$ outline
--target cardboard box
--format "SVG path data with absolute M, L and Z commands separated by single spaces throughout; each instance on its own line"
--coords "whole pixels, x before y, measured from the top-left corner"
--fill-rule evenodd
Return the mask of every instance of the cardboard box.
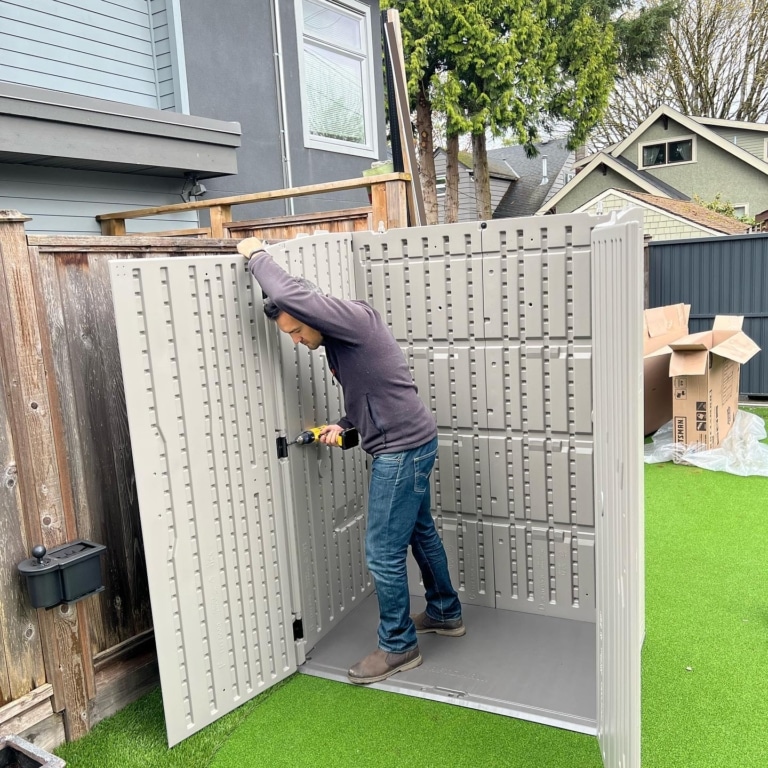
M 716 316 L 712 331 L 687 335 L 670 343 L 669 374 L 672 385 L 672 408 L 673 430 L 675 442 L 711 449 L 719 446 L 732 427 L 738 407 L 740 366 L 752 358 L 761 349 L 742 330 L 743 316 Z M 656 353 L 662 357 L 663 349 Z
M 652 434 L 672 419 L 672 382 L 669 375 L 669 363 L 671 355 L 669 344 L 688 334 L 688 324 L 690 305 L 678 304 L 644 310 L 644 333 L 643 351 L 644 359 L 644 435 Z

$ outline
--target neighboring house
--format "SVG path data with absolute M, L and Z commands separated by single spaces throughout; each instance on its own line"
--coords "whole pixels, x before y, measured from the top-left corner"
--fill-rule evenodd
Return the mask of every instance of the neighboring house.
M 642 207 L 644 214 L 644 234 L 655 240 L 696 238 L 723 235 L 745 234 L 749 229 L 748 225 L 733 218 L 710 210 L 698 203 L 663 197 L 634 191 L 609 189 L 576 210 L 599 214 L 621 210 L 629 206 Z
M 695 195 L 708 202 L 719 196 L 722 201 L 732 203 L 738 215 L 754 215 L 768 208 L 768 125 L 686 116 L 667 106 L 662 106 L 622 141 L 577 163 L 575 176 L 551 198 L 539 207 L 538 214 L 589 209 L 608 190 L 639 193 L 670 200 L 691 201 Z
M 475 192 L 472 153 L 459 152 L 458 161 L 458 172 L 459 178 L 458 193 L 459 201 L 458 222 L 477 221 L 477 197 Z M 512 184 L 516 182 L 518 177 L 515 171 L 503 163 L 492 161 L 489 156 L 488 170 L 490 179 L 491 207 L 495 219 L 496 210 Z M 446 175 L 447 152 L 439 147 L 434 154 L 438 205 L 438 223 L 445 223 Z
M 488 155 L 496 164 L 502 163 L 514 169 L 519 178 L 517 182 L 511 185 L 494 213 L 494 218 L 527 216 L 535 214 L 540 207 L 563 187 L 566 182 L 573 176 L 573 167 L 575 160 L 575 153 L 567 148 L 566 141 L 562 139 L 554 139 L 535 145 L 537 156 L 528 157 L 523 146 L 517 145 L 489 150 Z
M 203 180 L 209 198 L 357 177 L 385 152 L 378 0 L 115 0 L 64 3 L 53 0 L 0 1 L 0 208 L 15 208 L 33 217 L 27 228 L 31 232 L 98 233 L 97 213 L 180 202 L 195 192 L 195 183 Z M 241 219 L 365 205 L 364 191 L 282 202 L 235 208 Z M 196 215 L 132 222 L 133 231 L 196 225 Z
M 559 190 L 572 174 L 575 153 L 568 150 L 564 140 L 550 140 L 536 145 L 537 155 L 529 159 L 523 147 L 518 145 L 488 150 L 488 167 L 490 180 L 492 217 L 497 218 L 533 215 L 542 204 Z M 471 153 L 459 152 L 459 221 L 472 221 L 477 219 L 477 209 L 474 182 L 473 159 Z M 438 197 L 439 219 L 441 223 L 445 221 L 446 152 L 443 148 L 435 150 L 435 165 Z

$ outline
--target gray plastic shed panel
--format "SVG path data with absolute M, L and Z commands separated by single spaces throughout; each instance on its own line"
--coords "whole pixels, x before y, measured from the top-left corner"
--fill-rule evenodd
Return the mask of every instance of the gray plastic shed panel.
M 357 450 L 339 451 L 316 443 L 305 446 L 291 445 L 284 478 L 291 497 L 297 543 L 305 653 L 309 651 L 373 590 L 372 580 L 366 566 L 364 550 L 368 477 L 364 452 Z M 328 371 L 323 346 L 313 353 L 301 345 L 294 345 L 288 336 L 277 332 L 276 326 L 261 315 L 259 321 L 267 324 L 279 347 L 275 372 L 280 383 L 275 405 L 277 429 L 292 439 L 305 429 L 338 420 L 344 413 L 341 389 Z M 306 277 L 324 292 L 345 299 L 357 298 L 354 280 L 351 234 L 336 233 L 288 241 L 282 248 L 271 248 L 277 262 L 292 274 Z
M 434 475 L 434 514 L 447 548 L 456 584 L 480 639 L 496 637 L 495 647 L 441 661 L 436 646 L 427 651 L 424 665 L 376 686 L 600 734 L 607 768 L 634 768 L 639 733 L 639 654 L 641 626 L 640 293 L 641 231 L 638 216 L 615 222 L 582 214 L 407 229 L 382 234 L 320 235 L 287 243 L 273 253 L 293 274 L 310 276 L 322 289 L 343 297 L 367 298 L 387 320 L 410 362 L 421 394 L 438 419 L 440 450 Z M 156 439 L 148 379 L 171 380 L 163 406 L 177 416 L 173 426 L 185 437 L 169 473 L 184 479 L 186 445 L 207 443 L 206 427 L 194 428 L 203 406 L 180 411 L 174 386 L 195 401 L 250 404 L 251 410 L 216 412 L 232 415 L 227 439 L 214 454 L 226 465 L 257 413 L 261 434 L 294 437 L 303 428 L 334 419 L 343 412 L 339 390 L 318 354 L 296 349 L 269 324 L 243 284 L 241 259 L 184 259 L 110 265 L 128 276 L 114 286 L 142 511 L 164 496 L 154 476 L 160 449 L 154 459 L 146 449 Z M 263 438 L 263 495 L 255 500 L 254 514 L 270 520 L 261 532 L 277 563 L 290 560 L 278 589 L 282 603 L 263 605 L 269 627 L 302 616 L 307 639 L 296 644 L 301 668 L 341 680 L 348 665 L 341 636 L 351 627 L 372 649 L 376 630 L 369 614 L 371 584 L 363 560 L 366 469 L 362 452 L 291 446 L 287 460 L 275 461 L 271 439 Z M 165 708 L 186 706 L 186 690 L 172 678 Z M 240 364 L 234 377 L 226 352 L 236 327 Z M 197 353 L 181 386 L 173 381 L 173 366 Z M 208 475 L 207 493 L 216 496 L 230 476 Z M 167 514 L 183 520 L 184 495 L 169 500 Z M 225 574 L 226 592 L 240 589 L 237 569 Z M 222 297 L 206 311 L 194 309 L 201 295 Z M 201 347 L 197 326 L 229 330 L 205 337 Z M 526 655 L 504 666 L 510 647 Z M 166 579 L 165 570 L 150 571 L 150 582 Z M 152 319 L 148 353 L 144 314 Z M 172 657 L 178 638 L 162 647 Z M 241 381 L 232 392 L 218 382 Z M 599 661 L 599 673 L 580 674 Z
M 640 658 L 644 629 L 644 568 L 642 428 L 643 417 L 642 316 L 643 303 L 641 269 L 642 215 L 635 208 L 624 214 L 618 222 L 596 227 L 591 244 L 593 253 L 594 397 L 597 569 L 598 666 L 598 735 L 606 768 L 640 768 Z
M 449 557 L 453 580 L 465 603 L 594 622 L 595 615 L 590 234 L 598 219 L 574 215 L 512 219 L 391 231 L 385 234 L 357 233 L 353 236 L 366 299 L 382 313 L 410 362 L 419 391 L 438 421 L 438 457 L 434 474 L 434 514 Z M 417 573 L 413 570 L 412 593 L 419 593 Z
M 275 468 L 274 385 L 263 361 L 269 358 L 264 324 L 254 322 L 252 282 L 240 257 L 201 257 L 110 262 L 110 269 L 131 436 L 169 745 L 174 745 L 296 670 L 289 562 L 286 510 Z

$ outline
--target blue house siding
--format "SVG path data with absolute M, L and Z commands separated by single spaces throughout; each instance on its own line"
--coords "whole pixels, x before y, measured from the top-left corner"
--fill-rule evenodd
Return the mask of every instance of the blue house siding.
M 100 234 L 100 227 L 94 216 L 108 211 L 164 205 L 182 202 L 180 194 L 184 179 L 64 169 L 0 163 L 0 209 L 18 210 L 33 219 L 25 225 L 26 231 L 35 234 Z M 127 222 L 129 232 L 147 232 L 177 229 L 197 226 L 198 219 L 195 210 L 181 214 Z
M 50 0 L 39 0 L 32 8 L 9 2 L 0 2 L 0 80 L 145 107 L 175 109 L 178 101 L 166 12 L 166 0 L 80 0 L 77 6 Z

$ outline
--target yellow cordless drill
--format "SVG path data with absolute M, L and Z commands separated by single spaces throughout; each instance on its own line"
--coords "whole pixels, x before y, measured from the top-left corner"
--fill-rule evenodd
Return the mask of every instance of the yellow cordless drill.
M 357 429 L 353 427 L 345 430 L 337 437 L 337 444 L 344 450 L 357 446 L 359 443 L 359 435 Z M 322 425 L 304 431 L 294 440 L 290 444 L 306 445 L 318 440 L 320 433 L 327 425 Z

